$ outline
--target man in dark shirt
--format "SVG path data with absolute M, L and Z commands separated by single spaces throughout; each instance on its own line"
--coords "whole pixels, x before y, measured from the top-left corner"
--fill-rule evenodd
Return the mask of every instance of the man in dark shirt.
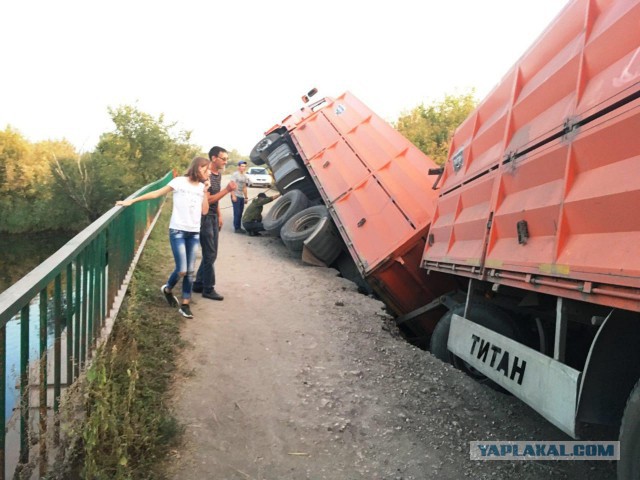
M 208 191 L 209 212 L 201 217 L 200 242 L 202 249 L 202 259 L 193 284 L 193 292 L 202 293 L 203 298 L 222 301 L 224 297 L 215 291 L 215 276 L 214 263 L 217 257 L 219 232 L 223 223 L 218 200 L 236 189 L 236 184 L 232 181 L 227 184 L 226 188 L 221 190 L 221 177 L 228 159 L 228 153 L 223 147 L 215 146 L 209 151 L 210 167 L 210 181 L 211 185 Z
M 269 203 L 280 196 L 279 193 L 270 197 L 261 192 L 252 201 L 246 209 L 242 218 L 242 224 L 244 228 L 250 236 L 256 236 L 260 234 L 258 233 L 265 230 L 262 223 L 262 214 L 263 206 Z

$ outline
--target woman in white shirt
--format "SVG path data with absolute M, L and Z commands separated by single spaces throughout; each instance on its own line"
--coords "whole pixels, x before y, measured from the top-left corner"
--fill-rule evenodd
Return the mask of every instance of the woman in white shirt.
M 199 244 L 200 225 L 201 215 L 207 214 L 209 207 L 208 191 L 209 185 L 209 159 L 202 157 L 195 157 L 185 175 L 173 178 L 166 186 L 135 198 L 116 202 L 116 205 L 127 206 L 142 201 L 157 198 L 173 191 L 173 208 L 169 228 L 170 242 L 176 265 L 167 282 L 160 288 L 170 306 L 179 307 L 179 313 L 188 319 L 193 317 L 189 306 L 194 277 L 196 257 Z M 182 304 L 179 305 L 178 300 L 171 291 L 182 276 Z

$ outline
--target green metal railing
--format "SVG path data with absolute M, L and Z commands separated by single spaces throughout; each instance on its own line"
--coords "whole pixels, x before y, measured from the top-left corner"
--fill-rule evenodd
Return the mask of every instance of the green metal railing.
M 28 464 L 38 464 L 41 476 L 46 473 L 49 442 L 57 446 L 60 439 L 60 427 L 58 417 L 62 387 L 74 383 L 90 359 L 109 314 L 112 318 L 118 312 L 110 312 L 114 301 L 124 282 L 145 234 L 158 214 L 164 198 L 135 203 L 129 208 L 114 207 L 77 235 L 45 261 L 0 295 L 0 425 L 6 426 L 0 438 L 0 480 L 13 476 L 12 465 L 17 462 L 17 469 L 23 468 Z M 7 324 L 16 318 L 20 320 L 19 390 L 18 403 L 13 409 L 19 416 L 18 459 L 10 459 L 5 454 L 9 447 L 7 421 Z M 165 185 L 174 177 L 170 171 L 165 177 L 133 194 L 132 198 Z M 30 346 L 36 333 L 39 339 L 36 358 L 30 358 Z M 30 394 L 30 383 L 36 379 L 38 391 L 37 402 Z M 37 407 L 38 422 L 30 418 L 30 410 Z M 53 416 L 48 415 L 48 401 L 52 402 Z M 53 330 L 52 346 L 47 341 L 52 326 Z M 34 316 L 38 317 L 37 329 L 33 329 Z M 50 398 L 49 386 L 53 386 L 53 397 Z M 46 433 L 52 424 L 52 436 Z

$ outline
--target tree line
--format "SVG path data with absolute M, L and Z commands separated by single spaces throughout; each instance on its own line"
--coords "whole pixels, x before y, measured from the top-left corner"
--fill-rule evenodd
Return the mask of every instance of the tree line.
M 177 129 L 176 123 L 166 121 L 163 115 L 153 117 L 131 105 L 107 109 L 114 125 L 113 130 L 102 134 L 93 152 L 78 152 L 67 140 L 50 140 L 32 143 L 10 126 L 0 131 L 0 233 L 26 233 L 56 230 L 79 231 L 98 218 L 114 205 L 115 201 L 126 197 L 143 186 L 163 176 L 170 170 L 185 171 L 194 155 L 201 154 L 200 148 L 190 143 L 191 132 Z M 393 124 L 396 129 L 439 164 L 446 162 L 449 143 L 454 130 L 478 104 L 472 91 L 459 95 L 446 95 L 442 100 L 426 105 L 422 104 L 403 114 Z M 230 166 L 245 158 L 233 149 L 230 153 Z
M 184 171 L 194 156 L 202 153 L 198 147 L 190 143 L 191 132 L 176 129 L 176 123 L 167 122 L 163 116 L 154 117 L 132 106 L 123 106 L 107 110 L 114 124 L 113 130 L 102 134 L 94 150 L 90 152 L 79 152 L 66 140 L 31 143 L 16 130 L 9 126 L 0 131 L 0 233 L 25 233 L 57 230 L 80 231 L 113 206 L 116 200 L 125 198 L 143 186 L 156 180 L 171 170 Z M 235 149 L 229 156 L 237 162 L 241 156 Z
M 438 164 L 442 165 L 446 162 L 451 139 L 455 130 L 476 107 L 478 103 L 474 89 L 461 94 L 445 94 L 441 100 L 434 101 L 426 105 L 422 103 L 410 111 L 401 115 L 394 124 L 395 128 L 422 151 Z

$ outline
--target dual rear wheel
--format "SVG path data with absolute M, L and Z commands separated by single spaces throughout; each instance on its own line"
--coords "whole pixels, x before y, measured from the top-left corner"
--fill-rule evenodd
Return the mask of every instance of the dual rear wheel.
M 292 253 L 300 254 L 306 246 L 308 251 L 319 264 L 330 265 L 339 256 L 343 248 L 343 243 L 331 218 L 327 209 L 324 205 L 315 205 L 309 206 L 309 201 L 306 195 L 300 190 L 291 190 L 278 199 L 264 217 L 263 225 L 268 234 L 280 237 L 285 245 Z

